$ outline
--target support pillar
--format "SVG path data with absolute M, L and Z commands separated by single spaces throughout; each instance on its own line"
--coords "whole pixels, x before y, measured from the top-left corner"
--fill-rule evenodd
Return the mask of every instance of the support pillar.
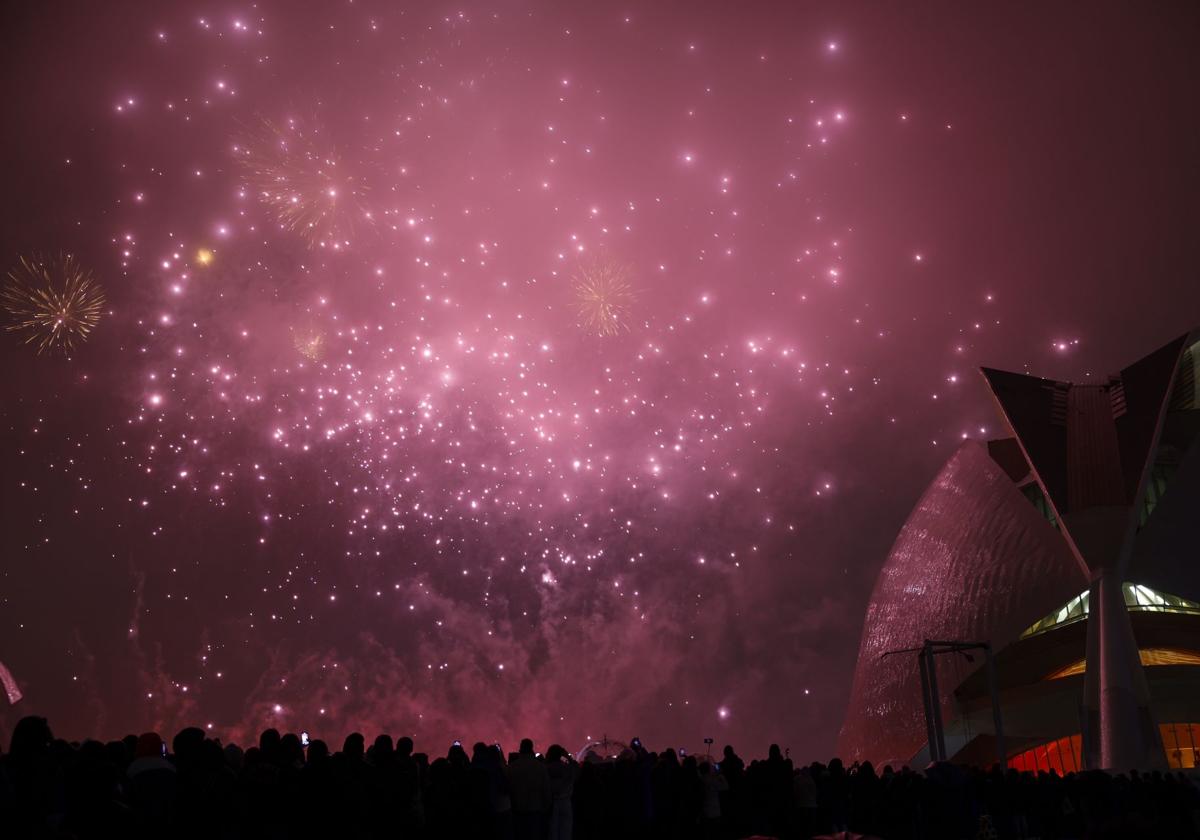
M 1084 705 L 1082 725 L 1085 764 L 1088 768 L 1124 772 L 1134 769 L 1166 769 L 1165 752 L 1150 709 L 1148 688 L 1131 622 L 1124 600 L 1121 580 L 1114 570 L 1106 569 L 1094 580 L 1090 591 Z

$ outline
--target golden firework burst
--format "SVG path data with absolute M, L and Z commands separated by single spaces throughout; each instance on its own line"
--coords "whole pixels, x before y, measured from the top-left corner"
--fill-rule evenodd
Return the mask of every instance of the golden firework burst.
M 319 361 L 325 353 L 325 333 L 318 328 L 310 326 L 297 329 L 293 329 L 293 343 L 296 350 L 303 356 L 311 361 Z
M 631 281 L 629 269 L 625 265 L 606 257 L 597 257 L 581 261 L 573 278 L 573 289 L 575 297 L 575 306 L 583 329 L 600 336 L 613 336 L 629 330 L 631 321 L 631 313 L 636 293 Z
M 48 350 L 70 354 L 77 345 L 85 342 L 102 316 L 105 299 L 104 291 L 88 271 L 84 270 L 70 253 L 48 258 L 37 256 L 21 257 L 18 266 L 8 272 L 0 296 L 0 303 L 10 316 L 11 322 L 6 329 L 23 335 L 25 344 L 36 344 L 38 354 Z
M 368 188 L 317 130 L 307 130 L 294 120 L 281 127 L 264 119 L 257 129 L 245 132 L 234 149 L 243 170 L 245 185 L 268 209 L 282 228 L 302 236 L 310 247 L 323 247 L 339 250 L 347 246 L 358 223 L 370 222 L 370 216 L 362 203 Z

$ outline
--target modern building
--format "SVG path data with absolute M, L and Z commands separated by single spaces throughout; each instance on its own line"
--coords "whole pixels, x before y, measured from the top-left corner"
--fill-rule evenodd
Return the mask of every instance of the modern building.
M 994 441 L 964 441 L 925 491 L 898 536 L 878 578 L 867 612 L 849 706 L 838 747 L 842 757 L 883 764 L 923 766 L 932 753 L 916 653 L 883 654 L 918 648 L 927 640 L 987 642 L 992 646 L 1007 761 L 1017 767 L 1069 771 L 1085 767 L 1195 767 L 1200 761 L 1200 408 L 1196 394 L 1200 341 L 1199 331 L 1179 338 L 1099 383 L 1073 384 L 985 369 L 983 373 L 1012 436 Z M 997 748 L 988 670 L 979 652 L 937 655 L 935 692 L 948 759 L 983 765 L 996 760 Z

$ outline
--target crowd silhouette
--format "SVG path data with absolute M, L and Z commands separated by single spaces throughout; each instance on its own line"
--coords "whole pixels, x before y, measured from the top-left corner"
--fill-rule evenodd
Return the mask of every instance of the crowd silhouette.
M 223 745 L 198 728 L 185 728 L 167 746 L 156 732 L 105 742 L 56 740 L 45 718 L 25 717 L 15 727 L 8 752 L 0 757 L 0 834 L 6 837 L 387 838 L 477 838 L 481 840 L 710 839 L 750 837 L 805 838 L 847 831 L 883 838 L 992 838 L 1197 837 L 1200 791 L 1183 773 L 1111 775 L 1100 772 L 1035 774 L 997 767 L 986 770 L 939 764 L 918 772 L 905 768 L 878 772 L 868 763 L 846 767 L 839 760 L 797 766 L 774 744 L 765 758 L 746 764 L 730 745 L 718 756 L 691 756 L 669 748 L 648 752 L 636 738 L 616 756 L 587 753 L 580 760 L 555 743 L 542 756 L 528 739 L 509 755 L 497 744 L 453 745 L 439 758 L 416 751 L 412 739 L 378 735 L 369 747 L 362 733 L 351 733 L 335 753 L 322 741 L 267 729 L 254 747 Z

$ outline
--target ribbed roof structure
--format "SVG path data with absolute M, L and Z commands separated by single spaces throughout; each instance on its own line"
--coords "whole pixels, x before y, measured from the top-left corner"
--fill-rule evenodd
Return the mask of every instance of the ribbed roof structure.
M 887 651 L 920 646 L 925 639 L 990 640 L 997 648 L 1017 639 L 1029 625 L 1085 588 L 1086 579 L 1058 532 L 1028 500 L 980 442 L 964 441 L 924 493 L 898 536 L 877 581 L 867 614 L 846 718 L 839 741 L 839 755 L 848 760 L 870 760 L 878 765 L 907 763 L 926 742 L 926 731 L 915 655 L 881 656 Z M 950 659 L 938 664 L 945 719 L 952 719 L 951 693 L 968 671 Z

